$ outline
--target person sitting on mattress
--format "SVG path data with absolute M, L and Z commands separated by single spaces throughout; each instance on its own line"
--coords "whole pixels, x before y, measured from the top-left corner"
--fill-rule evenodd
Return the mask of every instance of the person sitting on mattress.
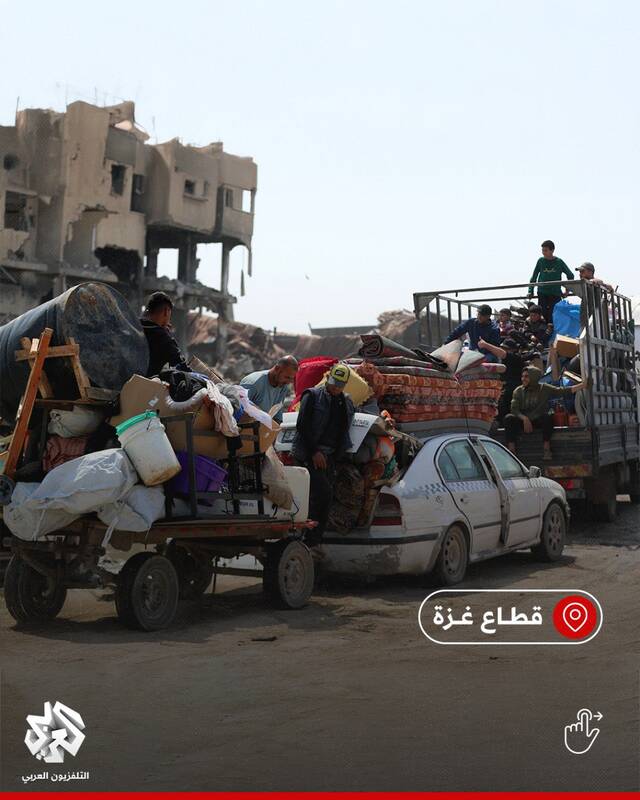
M 501 343 L 500 331 L 498 326 L 492 319 L 492 307 L 484 303 L 478 309 L 477 316 L 460 323 L 449 335 L 443 344 L 447 344 L 468 335 L 470 349 L 484 353 L 487 361 L 498 361 L 497 357 L 479 345 L 480 339 L 497 346 Z

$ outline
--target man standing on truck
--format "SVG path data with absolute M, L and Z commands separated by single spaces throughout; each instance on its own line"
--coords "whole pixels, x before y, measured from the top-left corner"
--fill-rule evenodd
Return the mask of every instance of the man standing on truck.
M 537 262 L 533 273 L 530 279 L 531 283 L 542 283 L 538 288 L 538 301 L 543 317 L 552 324 L 553 318 L 553 309 L 556 303 L 562 298 L 562 288 L 560 284 L 547 286 L 544 284 L 562 280 L 563 275 L 570 279 L 575 277 L 564 261 L 554 255 L 555 245 L 552 240 L 546 240 L 541 244 L 542 256 Z M 529 287 L 529 297 L 533 296 L 534 286 Z
M 263 411 L 268 412 L 276 405 L 282 405 L 291 392 L 290 387 L 295 379 L 298 368 L 298 362 L 292 354 L 280 358 L 275 365 L 268 370 L 256 371 L 242 378 L 240 385 L 248 390 L 248 398 Z M 280 408 L 274 416 L 275 421 L 279 423 L 282 421 L 282 408 Z
M 187 372 L 191 371 L 187 365 L 176 340 L 171 333 L 171 320 L 173 308 L 173 304 L 169 296 L 163 292 L 158 291 L 151 294 L 148 299 L 143 316 L 140 321 L 146 337 L 149 349 L 149 362 L 147 372 L 147 377 L 151 377 L 159 374 L 165 365 Z
M 485 348 L 479 345 L 480 340 L 498 346 L 501 340 L 499 327 L 492 319 L 492 307 L 484 303 L 478 309 L 476 318 L 471 318 L 459 324 L 449 335 L 445 340 L 444 345 L 468 335 L 470 349 L 484 353 L 489 361 L 496 361 L 496 357 Z
M 325 385 L 307 389 L 302 396 L 292 448 L 292 455 L 298 464 L 307 468 L 310 476 L 309 518 L 318 523 L 312 543 L 319 543 L 326 528 L 333 495 L 336 462 L 351 446 L 349 432 L 355 411 L 351 398 L 343 392 L 350 375 L 347 365 L 338 363 L 333 366 Z
M 504 419 L 507 446 L 511 452 L 516 453 L 517 440 L 520 433 L 531 434 L 534 428 L 541 428 L 543 436 L 543 460 L 551 460 L 551 439 L 554 425 L 552 416 L 549 412 L 549 401 L 554 398 L 576 392 L 586 387 L 586 381 L 569 387 L 557 387 L 547 383 L 541 383 L 542 371 L 535 366 L 528 366 L 522 371 L 521 384 L 513 393 L 511 404 L 511 411 Z

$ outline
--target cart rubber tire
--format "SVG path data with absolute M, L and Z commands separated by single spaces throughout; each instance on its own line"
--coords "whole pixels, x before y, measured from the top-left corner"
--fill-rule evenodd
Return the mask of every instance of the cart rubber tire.
M 464 579 L 468 565 L 469 549 L 465 532 L 460 525 L 452 525 L 445 533 L 434 569 L 433 576 L 438 584 L 449 586 L 457 584 Z
M 7 609 L 13 618 L 20 624 L 40 623 L 52 620 L 58 615 L 65 603 L 67 592 L 66 587 L 58 581 L 54 581 L 46 577 L 37 571 L 17 555 L 13 555 L 6 570 L 4 580 L 4 596 Z
M 179 595 L 179 580 L 175 568 L 169 559 L 164 556 L 148 552 L 142 552 L 133 556 L 126 562 L 119 575 L 116 593 L 116 609 L 121 622 L 129 628 L 147 631 L 158 631 L 166 628 L 172 623 L 177 610 Z
M 305 606 L 312 593 L 314 585 L 314 562 L 309 548 L 302 541 L 294 540 L 292 541 L 282 541 L 268 547 L 263 576 L 263 589 L 268 600 L 278 608 L 299 609 Z
M 601 522 L 611 523 L 615 521 L 617 516 L 617 498 L 615 495 L 611 495 L 605 503 L 593 503 L 593 508 L 595 519 Z
M 540 543 L 531 548 L 533 555 L 541 561 L 550 562 L 558 561 L 562 555 L 566 539 L 567 519 L 564 511 L 558 502 L 551 502 L 544 514 L 540 539 Z
M 213 577 L 214 569 L 210 558 L 194 556 L 174 541 L 167 546 L 165 554 L 174 566 L 178 575 L 180 586 L 180 599 L 189 601 L 200 600 L 209 586 Z

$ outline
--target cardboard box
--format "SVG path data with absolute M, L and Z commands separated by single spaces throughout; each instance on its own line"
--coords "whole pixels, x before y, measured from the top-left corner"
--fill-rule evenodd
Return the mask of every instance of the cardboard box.
M 169 418 L 175 414 L 169 407 L 170 399 L 168 385 L 158 381 L 135 375 L 123 387 L 120 396 L 121 413 L 111 419 L 111 424 L 115 426 L 131 417 L 149 410 L 157 411 L 161 417 Z M 228 438 L 214 430 L 214 419 L 210 410 L 203 406 L 195 414 L 193 425 L 194 433 L 194 453 L 216 459 L 228 457 Z M 167 435 L 174 449 L 186 451 L 187 447 L 186 425 L 182 422 L 171 422 L 166 418 L 165 423 Z M 240 420 L 242 445 L 237 452 L 242 455 L 254 452 L 253 430 L 241 428 L 246 424 L 255 421 L 246 414 Z M 271 430 L 264 425 L 259 425 L 259 444 L 260 452 L 265 452 L 274 442 L 280 429 L 278 424 L 274 422 Z
M 578 354 L 579 350 L 579 340 L 577 339 L 561 335 L 557 335 L 555 342 L 555 348 L 559 356 L 571 358 Z

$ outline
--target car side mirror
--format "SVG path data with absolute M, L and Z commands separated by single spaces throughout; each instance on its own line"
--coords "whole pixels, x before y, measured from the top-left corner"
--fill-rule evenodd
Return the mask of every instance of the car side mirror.
M 540 467 L 536 466 L 531 466 L 530 468 L 529 466 L 528 474 L 530 478 L 536 478 L 541 477 L 542 473 L 542 471 Z

